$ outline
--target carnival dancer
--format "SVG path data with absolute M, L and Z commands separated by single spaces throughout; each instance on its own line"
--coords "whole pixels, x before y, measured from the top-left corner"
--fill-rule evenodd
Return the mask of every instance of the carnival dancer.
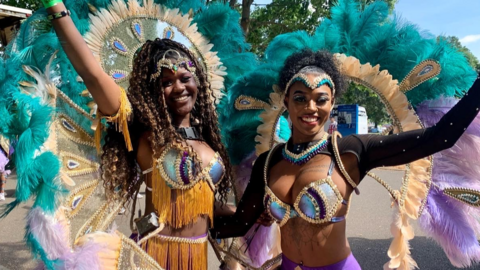
M 480 105 L 480 78 L 476 80 L 466 96 L 457 103 L 435 126 L 425 129 L 419 129 L 388 136 L 376 135 L 352 135 L 338 139 L 338 132 L 331 136 L 324 132 L 324 125 L 329 117 L 335 101 L 345 88 L 344 79 L 338 68 L 335 58 L 329 52 L 304 50 L 288 57 L 280 73 L 279 86 L 284 92 L 284 103 L 292 122 L 292 136 L 288 142 L 280 144 L 259 156 L 254 165 L 250 181 L 233 217 L 215 217 L 215 225 L 211 232 L 218 238 L 224 238 L 244 235 L 265 210 L 279 223 L 281 228 L 282 258 L 282 269 L 361 269 L 352 253 L 346 235 L 346 220 L 351 195 L 354 191 L 358 194 L 357 186 L 370 170 L 382 166 L 392 166 L 404 164 L 423 158 L 453 146 L 478 114 Z
M 193 52 L 183 45 L 169 39 L 148 40 L 137 50 L 127 91 L 119 87 L 111 76 L 103 71 L 74 25 L 62 1 L 45 1 L 55 3 L 46 5 L 47 11 L 53 18 L 53 25 L 63 47 L 74 67 L 83 80 L 98 106 L 97 116 L 111 123 L 103 148 L 102 163 L 106 192 L 114 195 L 118 186 L 127 198 L 133 198 L 138 186 L 134 180 L 138 176 L 137 163 L 141 169 L 147 187 L 145 216 L 155 216 L 154 221 L 142 233 L 140 243 L 150 256 L 166 269 L 207 269 L 207 231 L 212 225 L 215 207 L 215 193 L 219 197 L 218 206 L 226 202 L 232 170 L 224 147 L 221 142 L 215 110 L 215 99 L 210 88 L 212 83 L 203 66 Z M 151 225 L 158 220 L 157 226 Z

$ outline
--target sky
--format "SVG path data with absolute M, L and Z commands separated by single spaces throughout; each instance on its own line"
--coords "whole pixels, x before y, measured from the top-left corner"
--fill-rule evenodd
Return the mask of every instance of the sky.
M 394 11 L 404 19 L 418 25 L 421 30 L 426 30 L 435 35 L 457 36 L 463 44 L 480 60 L 480 0 L 398 0 Z M 254 3 L 259 4 L 268 4 L 272 0 L 255 0 Z

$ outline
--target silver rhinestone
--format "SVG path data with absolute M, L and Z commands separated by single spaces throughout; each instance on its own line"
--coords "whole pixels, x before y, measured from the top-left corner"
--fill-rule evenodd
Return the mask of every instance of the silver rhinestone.
M 450 125 L 453 125 L 453 123 L 450 123 Z
M 383 141 L 380 141 L 380 143 L 383 143 Z
M 417 136 L 417 139 L 421 138 L 419 137 L 421 136 Z
M 253 205 L 254 208 L 257 206 Z
M 464 128 L 464 132 L 466 129 L 468 128 Z
M 223 224 L 226 225 L 226 223 Z
M 244 211 L 245 210 L 240 211 L 243 213 Z
M 447 142 L 447 140 L 444 141 Z
M 245 224 L 248 225 L 248 223 Z
M 403 149 L 403 152 L 405 152 L 405 149 Z
M 476 108 L 476 111 L 479 111 L 479 108 Z

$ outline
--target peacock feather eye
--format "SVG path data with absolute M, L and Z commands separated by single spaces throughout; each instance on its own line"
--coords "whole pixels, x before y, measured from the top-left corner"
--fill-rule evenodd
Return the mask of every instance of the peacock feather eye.
M 131 25 L 132 32 L 133 32 L 135 36 L 140 42 L 144 42 L 145 38 L 144 39 L 144 34 L 142 22 L 139 20 L 134 20 Z
M 125 56 L 127 56 L 129 51 L 128 47 L 126 46 L 124 42 L 119 39 L 115 37 L 111 40 L 111 45 L 114 50 L 119 54 Z
M 111 70 L 109 73 L 109 74 L 114 81 L 118 83 L 127 80 L 129 77 L 128 73 L 126 71 L 122 70 Z

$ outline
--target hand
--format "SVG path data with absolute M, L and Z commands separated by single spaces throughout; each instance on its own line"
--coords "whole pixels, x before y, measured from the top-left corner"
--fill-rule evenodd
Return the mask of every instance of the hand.
M 272 217 L 266 212 L 263 212 L 260 217 L 257 219 L 256 223 L 267 227 L 272 225 L 274 221 Z

